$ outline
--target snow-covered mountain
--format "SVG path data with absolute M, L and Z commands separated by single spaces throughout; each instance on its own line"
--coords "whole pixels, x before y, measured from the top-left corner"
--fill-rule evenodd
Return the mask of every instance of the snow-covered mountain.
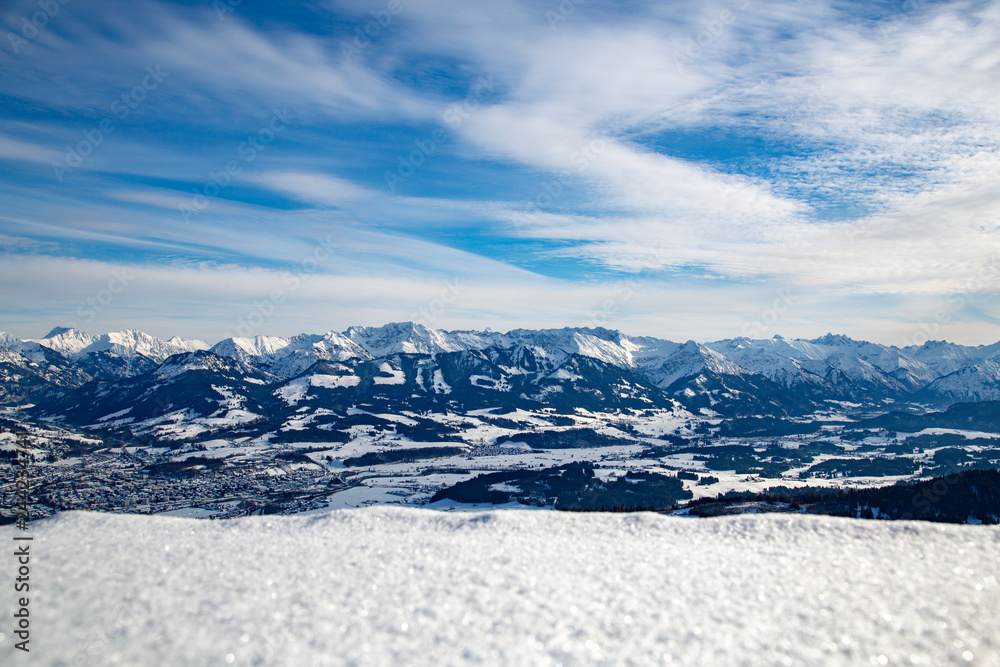
M 86 424 L 132 408 L 148 419 L 169 415 L 168 407 L 185 404 L 204 419 L 237 402 L 256 415 L 281 424 L 302 400 L 316 409 L 326 405 L 381 405 L 385 410 L 508 407 L 603 410 L 683 407 L 728 416 L 807 414 L 830 404 L 848 401 L 876 411 L 905 400 L 939 405 L 1000 399 L 1000 344 L 972 347 L 934 341 L 919 347 L 897 348 L 830 334 L 813 340 L 740 338 L 701 344 L 694 341 L 679 343 L 599 328 L 492 331 L 438 331 L 413 323 L 394 323 L 379 327 L 352 327 L 346 331 L 281 337 L 228 338 L 210 347 L 202 341 L 177 338 L 165 340 L 132 330 L 96 335 L 59 327 L 40 339 L 27 341 L 0 332 L 0 370 L 6 383 L 0 401 L 11 406 L 33 401 L 50 418 L 68 413 Z M 175 399 L 163 400 L 165 385 L 184 387 L 170 390 Z
M 90 376 L 70 363 L 58 353 L 43 347 L 37 349 L 22 345 L 22 342 L 4 335 L 0 351 L 0 405 L 18 405 L 56 399 L 63 395 L 67 389 L 78 387 L 90 380 Z
M 913 346 L 907 347 L 902 350 L 906 355 L 922 364 L 940 377 L 990 359 L 1000 359 L 1000 342 L 990 345 L 985 345 L 973 347 L 956 345 L 943 341 L 929 341 L 920 346 Z
M 229 338 L 218 343 L 210 349 L 215 354 L 233 359 L 240 363 L 282 378 L 292 377 L 301 373 L 319 361 L 339 361 L 369 359 L 373 355 L 341 333 L 331 332 L 323 335 L 302 334 L 288 339 L 268 336 L 257 336 L 253 338 Z
M 653 376 L 657 385 L 666 390 L 677 381 L 688 377 L 697 376 L 705 372 L 713 373 L 719 375 L 730 375 L 741 376 L 746 374 L 747 370 L 723 355 L 690 339 L 689 341 L 675 349 L 663 362 L 658 368 L 647 371 Z
M 1000 359 L 993 358 L 981 361 L 972 366 L 963 367 L 930 383 L 922 393 L 932 398 L 939 398 L 943 397 L 957 402 L 968 401 L 993 401 L 1000 400 Z
M 466 351 L 494 346 L 502 339 L 498 334 L 462 331 L 448 332 L 429 329 L 420 324 L 407 322 L 405 323 L 391 323 L 381 327 L 352 327 L 343 334 L 373 357 L 380 357 L 396 354 L 418 354 L 433 355 L 450 352 Z
M 515 330 L 504 334 L 491 332 L 430 330 L 419 323 L 390 323 L 382 327 L 353 327 L 342 333 L 331 332 L 323 335 L 304 334 L 290 338 L 260 336 L 253 338 L 229 338 L 211 347 L 212 352 L 264 369 L 279 376 L 290 377 L 301 372 L 317 361 L 338 361 L 375 359 L 399 354 L 436 355 L 494 349 L 530 348 L 537 354 L 554 359 L 561 359 L 571 355 L 587 356 L 623 368 L 649 367 L 660 363 L 677 347 L 676 343 L 650 338 L 631 338 L 619 332 L 600 329 Z
M 76 355 L 90 345 L 94 343 L 97 337 L 76 329 L 61 327 L 56 327 L 42 338 L 31 341 L 45 346 L 67 356 Z
M 172 355 L 191 351 L 208 349 L 209 345 L 201 340 L 190 340 L 174 337 L 168 340 L 163 340 L 136 330 L 126 330 L 94 336 L 78 330 L 57 327 L 43 338 L 31 341 L 54 350 L 70 358 L 77 359 L 94 354 L 105 353 L 122 358 L 146 357 L 155 361 L 161 361 Z
M 726 356 L 750 371 L 761 374 L 787 387 L 795 387 L 803 384 L 830 388 L 838 386 L 856 385 L 860 389 L 882 389 L 891 393 L 911 391 L 922 387 L 939 376 L 924 365 L 895 348 L 828 334 L 815 340 L 787 340 L 777 335 L 773 339 L 756 340 L 741 338 L 708 343 L 708 347 Z

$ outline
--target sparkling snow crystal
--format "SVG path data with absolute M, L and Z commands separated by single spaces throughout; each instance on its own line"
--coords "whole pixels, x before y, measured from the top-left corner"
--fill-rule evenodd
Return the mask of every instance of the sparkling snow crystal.
M 885 664 L 1000 664 L 1000 592 L 997 579 L 1000 529 L 920 523 L 861 521 L 808 516 L 765 515 L 696 520 L 647 514 L 578 514 L 520 511 L 453 513 L 378 507 L 306 517 L 257 517 L 221 522 L 71 512 L 33 525 L 32 620 L 31 664 L 253 665 L 632 664 L 750 665 Z M 0 649 L 4 664 L 12 664 L 13 638 L 8 631 Z M 10 585 L 4 587 L 4 609 L 13 608 Z M 11 527 L 0 536 L 10 544 Z

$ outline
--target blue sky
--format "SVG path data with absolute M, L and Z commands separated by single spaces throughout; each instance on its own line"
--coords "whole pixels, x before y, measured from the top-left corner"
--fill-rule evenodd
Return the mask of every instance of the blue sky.
M 1000 338 L 1000 2 L 604 2 L 599 0 L 473 4 L 450 0 L 292 3 L 17 0 L 0 8 L 0 286 L 0 329 L 33 338 L 60 324 L 95 332 L 127 328 L 213 340 L 246 333 L 286 335 L 413 319 L 436 328 L 603 326 L 679 340 L 780 335 L 810 337 L 831 331 L 898 345 L 933 338 L 984 344 Z

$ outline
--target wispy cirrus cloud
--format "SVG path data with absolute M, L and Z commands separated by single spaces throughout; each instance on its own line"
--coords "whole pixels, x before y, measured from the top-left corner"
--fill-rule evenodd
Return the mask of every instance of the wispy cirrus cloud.
M 68 6 L 18 54 L 0 51 L 2 196 L 0 233 L 23 241 L 4 248 L 10 256 L 88 261 L 108 262 L 118 255 L 165 276 L 201 262 L 221 296 L 224 273 L 269 275 L 294 262 L 316 237 L 336 235 L 345 255 L 327 278 L 374 299 L 392 299 L 346 280 L 353 270 L 384 286 L 396 276 L 430 286 L 453 274 L 497 285 L 497 292 L 470 290 L 460 322 L 502 328 L 501 321 L 542 322 L 545 308 L 571 321 L 566 308 L 630 275 L 641 272 L 654 294 L 702 294 L 703 317 L 689 307 L 687 320 L 710 322 L 741 294 L 767 294 L 792 284 L 815 296 L 787 326 L 849 321 L 855 304 L 895 299 L 887 317 L 908 327 L 999 255 L 1000 114 L 997 110 L 1000 10 L 996 2 L 942 2 L 889 6 L 821 0 L 767 3 L 727 0 L 699 3 L 574 3 L 571 12 L 551 3 L 521 1 L 478 7 L 451 0 L 407 4 L 350 58 L 343 49 L 373 17 L 370 2 L 331 2 L 313 7 L 240 5 L 222 18 L 209 7 L 148 0 L 134 3 L 105 2 Z M 116 124 L 62 184 L 53 178 L 51 164 L 71 151 L 106 118 Z M 148 65 L 169 75 L 123 118 L 112 109 L 141 82 Z M 658 322 L 655 302 L 638 299 L 620 322 Z M 370 323 L 375 310 L 348 299 L 339 301 L 355 322 Z M 294 117 L 279 134 L 265 132 L 276 107 Z M 11 3 L 0 15 L 8 29 L 32 3 Z M 533 294 L 522 318 L 503 290 Z M 178 212 L 198 195 L 207 203 L 192 219 Z M 388 189 L 386 174 L 398 174 L 405 164 L 408 174 L 398 188 Z M 720 315 L 718 338 L 739 327 Z M 1000 294 L 1000 281 L 991 276 L 982 293 Z M 1000 316 L 983 303 L 979 323 Z M 488 95 L 474 91 L 483 78 L 492 82 Z

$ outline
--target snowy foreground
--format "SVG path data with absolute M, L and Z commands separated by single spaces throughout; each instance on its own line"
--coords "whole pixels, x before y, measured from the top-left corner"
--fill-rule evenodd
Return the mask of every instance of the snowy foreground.
M 475 663 L 515 665 L 570 664 L 963 664 L 1000 665 L 1000 528 L 864 521 L 805 516 L 765 515 L 696 520 L 647 514 L 576 514 L 516 510 L 485 513 L 452 513 L 380 507 L 301 517 L 257 517 L 221 522 L 157 517 L 70 513 L 32 524 L 31 656 L 13 655 L 11 566 L 3 569 L 4 640 L 0 644 L 2 664 L 313 665 L 333 664 L 424 665 Z M 3 528 L 0 539 L 11 545 L 12 528 Z

